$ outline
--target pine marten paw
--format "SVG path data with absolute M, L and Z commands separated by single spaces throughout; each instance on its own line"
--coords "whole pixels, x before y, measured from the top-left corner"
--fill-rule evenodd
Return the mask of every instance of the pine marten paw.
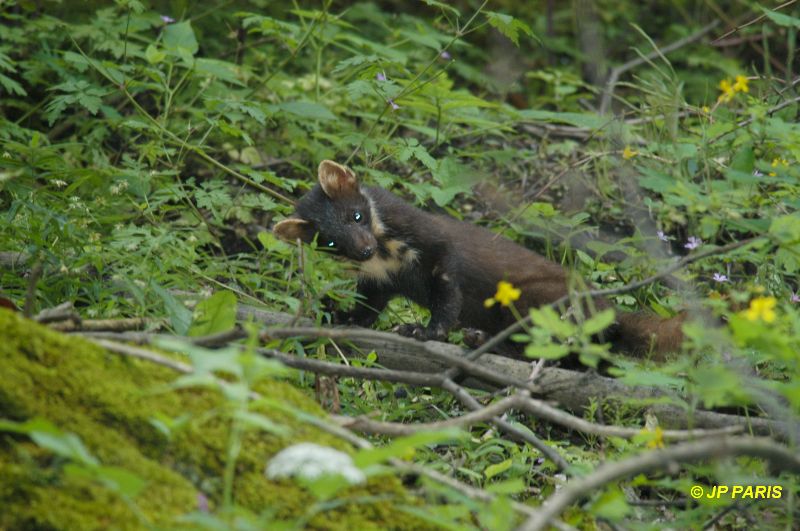
M 430 340 L 445 341 L 447 338 L 447 331 L 442 327 L 425 327 L 418 323 L 413 323 L 411 324 L 407 324 L 399 325 L 393 328 L 392 331 L 406 337 L 411 337 L 418 340 Z

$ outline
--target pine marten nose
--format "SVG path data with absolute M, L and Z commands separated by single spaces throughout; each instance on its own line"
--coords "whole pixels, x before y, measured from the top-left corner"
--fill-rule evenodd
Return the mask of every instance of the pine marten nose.
M 368 246 L 364 248 L 359 252 L 364 260 L 369 259 L 374 253 L 374 248 L 370 246 Z

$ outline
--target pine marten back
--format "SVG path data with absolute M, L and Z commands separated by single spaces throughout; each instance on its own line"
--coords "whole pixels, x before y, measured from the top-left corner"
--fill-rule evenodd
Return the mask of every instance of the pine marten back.
M 412 324 L 399 327 L 399 333 L 420 339 L 446 340 L 448 331 L 458 326 L 476 329 L 493 336 L 516 320 L 508 308 L 496 305 L 486 309 L 483 302 L 495 295 L 499 281 L 509 282 L 522 293 L 514 306 L 525 316 L 527 310 L 554 302 L 568 293 L 567 272 L 563 267 L 487 229 L 446 216 L 430 214 L 414 207 L 388 191 L 375 187 L 361 187 L 351 169 L 326 159 L 319 166 L 319 183 L 300 200 L 293 216 L 274 225 L 274 233 L 285 240 L 311 242 L 316 235 L 318 245 L 359 264 L 358 291 L 364 302 L 345 317 L 347 323 L 365 326 L 372 324 L 391 298 L 401 295 L 431 310 L 429 325 Z M 664 352 L 677 349 L 682 339 L 680 327 L 683 315 L 667 321 L 646 313 L 618 313 L 617 321 L 606 337 L 621 349 L 636 353 L 649 351 Z M 597 310 L 612 307 L 606 299 L 598 298 L 589 305 Z

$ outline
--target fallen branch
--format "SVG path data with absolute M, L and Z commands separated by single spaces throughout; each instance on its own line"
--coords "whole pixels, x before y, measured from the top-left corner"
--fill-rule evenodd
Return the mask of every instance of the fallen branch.
M 529 413 L 535 417 L 581 433 L 605 437 L 616 437 L 630 439 L 643 433 L 643 428 L 636 428 L 597 424 L 567 413 L 544 402 L 518 393 L 461 416 L 437 422 L 410 424 L 374 421 L 363 416 L 354 418 L 341 416 L 335 418 L 341 425 L 360 433 L 396 436 L 407 436 L 418 432 L 456 427 L 466 427 L 486 421 L 515 409 Z M 663 439 L 677 441 L 699 438 L 716 437 L 735 434 L 743 431 L 743 426 L 731 426 L 726 428 L 707 430 L 700 429 L 688 430 L 663 430 L 661 434 Z
M 64 332 L 87 331 L 99 331 L 120 332 L 143 329 L 152 320 L 145 318 L 124 318 L 122 319 L 79 320 L 66 320 L 51 324 L 50 327 L 58 331 Z
M 800 457 L 785 447 L 770 440 L 747 437 L 736 437 L 685 443 L 663 449 L 651 451 L 620 461 L 603 464 L 590 474 L 582 478 L 571 481 L 546 500 L 536 513 L 519 528 L 522 531 L 536 531 L 545 529 L 551 519 L 555 518 L 567 507 L 579 499 L 608 484 L 625 478 L 657 470 L 666 469 L 677 463 L 685 463 L 731 456 L 747 455 L 764 459 L 771 463 L 774 470 L 789 471 L 800 475 Z

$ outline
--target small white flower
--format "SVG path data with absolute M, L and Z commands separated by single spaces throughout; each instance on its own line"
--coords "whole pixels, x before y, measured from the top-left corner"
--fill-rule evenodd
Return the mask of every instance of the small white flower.
M 288 477 L 299 477 L 306 480 L 313 480 L 326 475 L 339 475 L 351 484 L 363 483 L 366 478 L 363 472 L 355 466 L 350 456 L 338 450 L 312 443 L 306 443 L 297 444 L 286 448 L 277 453 L 268 464 L 265 472 L 268 478 L 273 479 Z

